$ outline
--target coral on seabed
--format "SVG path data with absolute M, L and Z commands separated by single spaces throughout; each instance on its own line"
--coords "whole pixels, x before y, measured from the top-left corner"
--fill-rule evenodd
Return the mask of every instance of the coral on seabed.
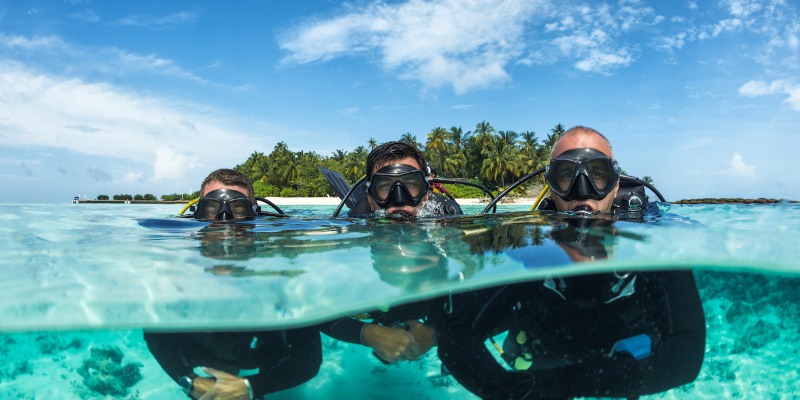
M 84 360 L 82 366 L 78 369 L 78 373 L 84 378 L 83 383 L 94 391 L 104 395 L 111 395 L 115 396 L 126 395 L 129 388 L 142 379 L 142 375 L 140 371 L 142 364 L 137 362 L 135 363 L 122 364 L 123 354 L 121 350 L 115 345 L 96 348 L 91 348 L 90 353 L 90 357 Z

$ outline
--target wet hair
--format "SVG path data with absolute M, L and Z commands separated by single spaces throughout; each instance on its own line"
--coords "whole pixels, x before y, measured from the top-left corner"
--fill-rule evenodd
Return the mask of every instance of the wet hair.
M 593 134 L 598 136 L 603 139 L 608 146 L 609 150 L 611 150 L 611 156 L 613 160 L 613 148 L 608 138 L 598 131 L 592 128 L 578 125 L 573 127 L 569 129 L 563 134 L 559 137 L 558 141 L 568 136 L 576 135 L 580 135 Z M 553 150 L 557 147 L 554 145 L 551 151 L 550 158 L 554 158 Z
M 422 152 L 413 146 L 403 142 L 395 141 L 391 141 L 382 144 L 374 148 L 369 154 L 367 158 L 366 169 L 367 180 L 371 178 L 373 171 L 377 165 L 386 164 L 405 158 L 413 158 L 416 160 L 424 174 L 428 175 L 427 168 L 427 163 Z
M 209 174 L 201 184 L 200 192 L 203 193 L 206 186 L 213 182 L 219 182 L 225 185 L 245 187 L 249 192 L 245 194 L 254 205 L 256 201 L 254 194 L 253 184 L 247 176 L 240 172 L 232 169 L 218 169 Z

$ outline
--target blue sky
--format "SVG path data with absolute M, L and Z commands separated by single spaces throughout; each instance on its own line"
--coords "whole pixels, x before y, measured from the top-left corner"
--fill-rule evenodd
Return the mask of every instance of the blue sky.
M 796 169 L 800 122 L 800 21 L 797 1 L 558 2 L 542 1 L 303 1 L 175 2 L 153 1 L 74 1 L 9 1 L 0 3 L 0 182 L 7 189 L 3 202 L 68 202 L 74 196 L 150 193 L 157 195 L 196 190 L 208 171 L 241 163 L 254 151 L 269 153 L 279 140 L 293 149 L 329 155 L 336 149 L 351 150 L 373 138 L 383 143 L 411 131 L 422 143 L 432 128 L 458 126 L 469 132 L 482 120 L 500 130 L 535 131 L 541 140 L 555 124 L 592 126 L 610 138 L 621 166 L 631 175 L 650 175 L 668 200 L 704 197 L 762 197 L 800 199 L 800 175 Z

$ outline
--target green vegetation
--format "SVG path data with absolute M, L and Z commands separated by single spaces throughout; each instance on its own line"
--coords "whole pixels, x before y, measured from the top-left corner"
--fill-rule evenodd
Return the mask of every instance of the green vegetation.
M 483 185 L 497 194 L 519 178 L 544 167 L 548 163 L 551 150 L 556 141 L 565 131 L 563 124 L 556 124 L 542 139 L 533 131 L 518 132 L 511 130 L 496 130 L 488 121 L 480 121 L 472 131 L 464 132 L 461 127 L 454 126 L 448 129 L 436 127 L 427 133 L 424 145 L 418 141 L 417 136 L 409 132 L 402 134 L 397 140 L 413 145 L 422 150 L 438 176 L 468 181 Z M 366 168 L 366 159 L 369 152 L 379 144 L 373 137 L 367 141 L 367 147 L 359 146 L 350 152 L 340 149 L 327 156 L 305 151 L 292 152 L 285 142 L 278 142 L 269 154 L 255 151 L 241 164 L 233 167 L 249 177 L 253 182 L 256 196 L 267 197 L 318 197 L 335 195 L 319 170 L 319 165 L 338 172 L 351 184 L 362 177 Z M 544 183 L 543 174 L 512 191 L 511 196 L 537 196 Z M 449 184 L 445 186 L 456 198 L 472 198 L 485 196 L 481 190 L 470 186 Z M 162 201 L 190 200 L 199 196 L 199 192 L 159 196 Z M 155 200 L 155 195 L 114 195 L 113 200 Z M 97 200 L 107 200 L 109 196 L 101 195 Z M 652 183 L 652 178 L 644 176 L 645 182 Z
M 546 165 L 552 145 L 566 131 L 561 123 L 552 128 L 541 143 L 533 131 L 518 132 L 497 130 L 488 121 L 480 121 L 473 131 L 463 132 L 462 127 L 435 127 L 427 134 L 424 145 L 418 141 L 417 136 L 409 132 L 402 134 L 397 140 L 413 145 L 422 150 L 438 175 L 443 177 L 467 180 L 484 185 L 496 194 L 522 176 Z M 352 151 L 337 150 L 330 156 L 323 156 L 313 152 L 292 152 L 284 142 L 277 143 L 271 153 L 253 152 L 245 162 L 234 167 L 253 179 L 256 196 L 294 196 L 309 197 L 335 195 L 317 167 L 322 166 L 340 173 L 352 184 L 363 176 L 369 151 L 379 144 L 373 137 L 367 141 L 368 147 L 360 146 Z M 483 197 L 479 189 L 463 185 L 445 185 L 456 198 Z M 543 177 L 538 177 L 512 193 L 517 195 L 536 194 L 543 183 Z

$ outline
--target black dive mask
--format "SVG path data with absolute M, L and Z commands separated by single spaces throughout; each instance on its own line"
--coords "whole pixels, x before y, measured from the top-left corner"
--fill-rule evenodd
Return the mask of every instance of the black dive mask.
M 258 212 L 257 205 L 254 205 L 247 196 L 238 191 L 230 189 L 219 189 L 211 192 L 199 199 L 194 214 L 195 219 L 210 221 L 230 221 L 249 220 L 255 218 Z
M 616 186 L 619 180 L 620 174 L 617 162 L 599 151 L 590 148 L 571 149 L 552 159 L 546 169 L 545 177 L 551 190 L 566 201 L 591 199 L 598 200 L 605 198 Z
M 378 171 L 373 173 L 367 185 L 367 191 L 370 196 L 381 208 L 385 209 L 394 206 L 409 206 L 414 207 L 418 206 L 429 190 L 429 183 L 427 178 L 422 171 L 406 164 L 394 164 L 382 168 Z

